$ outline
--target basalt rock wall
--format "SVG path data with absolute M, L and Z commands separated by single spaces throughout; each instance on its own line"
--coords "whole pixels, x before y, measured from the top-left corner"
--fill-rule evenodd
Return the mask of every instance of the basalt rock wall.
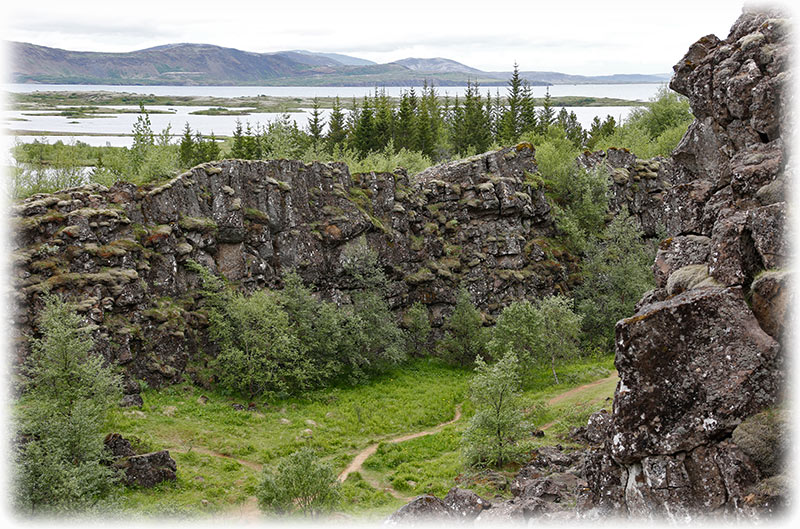
M 60 292 L 85 315 L 100 351 L 111 362 L 122 365 L 131 376 L 159 386 L 181 380 L 195 361 L 214 346 L 207 340 L 205 315 L 198 307 L 198 277 L 185 266 L 190 259 L 225 277 L 246 290 L 280 286 L 282 273 L 294 269 L 324 298 L 347 304 L 353 280 L 343 271 L 342 254 L 349 245 L 366 243 L 376 252 L 393 285 L 385 296 L 399 314 L 417 300 L 429 306 L 434 324 L 440 324 L 453 305 L 459 285 L 468 288 L 488 323 L 511 300 L 531 299 L 568 290 L 576 280 L 577 260 L 558 242 L 544 191 L 528 176 L 537 170 L 532 146 L 521 145 L 432 168 L 410 180 L 404 172 L 351 175 L 344 164 L 228 160 L 199 166 L 158 187 L 119 183 L 110 188 L 88 186 L 30 198 L 14 206 L 12 216 L 16 237 L 13 271 L 15 310 L 20 356 L 25 352 L 24 335 L 36 334 L 35 315 L 44 291 Z
M 773 433 L 774 418 L 758 443 L 741 442 L 759 427 L 781 404 L 786 372 L 782 355 L 790 326 L 792 293 L 787 268 L 789 253 L 786 234 L 787 186 L 792 174 L 788 151 L 790 116 L 789 28 L 787 19 L 777 10 L 746 9 L 724 41 L 712 35 L 701 38 L 675 67 L 670 87 L 688 97 L 696 119 L 665 166 L 669 167 L 671 187 L 664 192 L 662 218 L 669 237 L 661 242 L 653 269 L 658 288 L 644 295 L 635 315 L 616 323 L 616 365 L 621 379 L 616 392 L 610 426 L 604 445 L 588 458 L 589 485 L 598 508 L 626 515 L 682 520 L 715 515 L 741 516 L 772 511 L 781 504 L 786 464 L 761 465 L 760 450 L 780 459 L 786 448 Z

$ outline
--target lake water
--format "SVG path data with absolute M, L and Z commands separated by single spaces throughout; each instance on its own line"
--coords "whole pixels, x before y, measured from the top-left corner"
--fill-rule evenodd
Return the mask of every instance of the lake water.
M 132 139 L 121 135 L 130 134 L 138 114 L 111 114 L 107 117 L 80 119 L 58 116 L 48 116 L 32 111 L 14 111 L 3 109 L 2 121 L 4 130 L 59 132 L 59 136 L 45 134 L 36 136 L 22 135 L 15 137 L 13 141 L 30 142 L 36 139 L 52 142 L 59 140 L 66 142 L 80 141 L 93 145 L 131 146 Z M 6 92 L 27 93 L 38 91 L 112 91 L 150 95 L 241 97 L 261 95 L 287 97 L 327 97 L 339 95 L 347 105 L 352 97 L 360 98 L 373 92 L 375 88 L 365 87 L 227 87 L 171 86 L 54 85 L 6 84 L 4 88 Z M 204 134 L 231 135 L 237 122 L 263 125 L 280 117 L 277 113 L 254 113 L 247 116 L 214 116 L 189 114 L 204 107 L 170 106 L 148 106 L 148 110 L 161 110 L 170 112 L 166 114 L 150 113 L 153 130 L 159 132 L 169 126 L 173 135 L 180 135 L 186 123 L 195 131 L 200 131 Z M 549 87 L 552 96 L 573 95 L 596 97 L 610 97 L 646 101 L 654 97 L 661 84 L 620 84 L 616 85 L 558 85 Z M 620 122 L 634 107 L 569 107 L 568 111 L 574 111 L 583 127 L 588 127 L 596 115 L 603 119 L 609 114 Z M 302 128 L 307 125 L 310 109 L 288 115 Z M 467 87 L 444 87 L 436 89 L 440 95 L 462 95 Z M 389 96 L 398 96 L 410 87 L 386 87 Z M 505 87 L 483 87 L 482 95 L 489 89 L 494 95 L 499 89 L 501 96 L 505 94 Z M 544 96 L 545 87 L 534 87 L 534 96 Z M 326 120 L 331 110 L 321 110 L 322 115 Z M 109 107 L 111 108 L 139 108 L 132 107 Z

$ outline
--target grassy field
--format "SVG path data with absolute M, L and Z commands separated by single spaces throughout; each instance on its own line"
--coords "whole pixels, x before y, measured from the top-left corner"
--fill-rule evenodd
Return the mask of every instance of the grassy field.
M 115 409 L 106 428 L 134 440 L 138 452 L 169 449 L 178 466 L 178 480 L 152 489 L 126 489 L 122 501 L 123 508 L 148 515 L 233 513 L 250 503 L 262 468 L 268 467 L 305 444 L 312 446 L 340 473 L 360 450 L 380 442 L 377 452 L 367 459 L 360 473 L 351 474 L 343 484 L 341 512 L 370 518 L 383 517 L 405 503 L 391 494 L 410 497 L 426 492 L 442 496 L 457 480 L 490 497 L 498 491 L 465 475 L 459 447 L 461 433 L 473 411 L 467 395 L 471 370 L 451 367 L 432 359 L 420 359 L 356 387 L 340 387 L 313 392 L 306 397 L 256 403 L 252 411 L 233 409 L 234 403 L 247 407 L 249 403 L 187 384 L 142 392 L 145 404 L 141 409 Z M 551 407 L 546 404 L 553 396 L 596 379 L 607 377 L 613 368 L 611 358 L 582 360 L 563 367 L 559 374 L 563 382 L 555 387 L 548 371 L 533 375 L 524 396 L 526 408 L 538 427 L 556 420 L 543 442 L 556 442 L 553 437 L 584 421 L 590 412 L 607 405 L 605 397 L 613 395 L 613 385 L 608 383 L 592 387 L 590 395 L 582 393 Z M 463 418 L 437 433 L 396 444 L 387 441 L 402 434 L 425 430 L 453 418 L 454 408 L 462 402 Z M 591 405 L 579 406 L 587 398 Z

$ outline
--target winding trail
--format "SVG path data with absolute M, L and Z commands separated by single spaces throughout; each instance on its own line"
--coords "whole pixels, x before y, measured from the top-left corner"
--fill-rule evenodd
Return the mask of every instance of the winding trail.
M 457 404 L 455 408 L 454 417 L 450 420 L 439 424 L 431 429 L 408 434 L 382 441 L 381 442 L 394 444 L 425 436 L 437 433 L 447 426 L 456 422 L 461 419 L 461 404 Z M 344 482 L 348 475 L 354 472 L 361 472 L 363 463 L 376 452 L 380 442 L 370 445 L 356 455 L 349 465 L 342 471 L 338 477 L 339 482 Z M 410 498 L 401 494 L 390 486 L 383 488 L 396 498 L 405 500 Z M 363 475 L 361 476 L 376 489 L 381 488 L 381 484 Z
M 585 392 L 597 386 L 613 381 L 617 381 L 619 377 L 618 373 L 615 369 L 612 374 L 605 378 L 596 380 L 592 382 L 579 386 L 559 394 L 551 398 L 547 401 L 548 406 L 553 406 L 573 397 Z M 542 426 L 540 430 L 544 431 L 550 428 L 558 422 L 558 420 L 554 420 Z M 600 397 L 586 403 L 587 404 L 593 404 L 603 398 Z
M 364 462 L 376 452 L 381 442 L 395 444 L 440 432 L 443 428 L 460 420 L 462 416 L 462 403 L 455 406 L 453 418 L 430 429 L 402 435 L 371 444 L 357 454 L 350 463 L 338 476 L 338 481 L 342 482 L 353 472 L 362 472 L 363 479 L 369 483 L 373 488 L 387 492 L 396 498 L 408 502 L 412 497 L 402 494 L 389 485 L 384 485 L 372 476 L 363 473 L 362 468 Z M 227 520 L 252 521 L 260 518 L 256 497 L 249 497 L 244 503 L 222 513 L 218 513 L 214 518 L 219 519 L 223 518 Z M 618 379 L 618 374 L 615 370 L 610 376 L 576 387 L 554 396 L 547 401 L 548 406 L 553 406 L 590 390 L 595 387 Z M 253 470 L 260 472 L 264 466 L 259 463 L 236 458 L 214 450 L 195 445 L 188 448 L 169 448 L 168 450 L 180 453 L 188 453 L 192 451 L 202 454 L 234 461 Z M 541 427 L 545 431 L 558 422 L 553 421 Z M 603 397 L 598 397 L 589 402 L 593 403 L 599 401 Z

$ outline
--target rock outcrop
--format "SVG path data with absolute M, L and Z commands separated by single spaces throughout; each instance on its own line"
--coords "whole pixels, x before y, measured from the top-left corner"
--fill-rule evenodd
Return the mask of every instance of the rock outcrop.
M 177 464 L 167 450 L 163 450 L 144 454 L 136 454 L 129 441 L 116 432 L 107 436 L 104 441 L 106 447 L 114 459 L 112 466 L 122 474 L 123 481 L 128 485 L 150 488 L 164 481 L 176 481 Z
M 767 453 L 785 453 L 785 437 L 774 420 L 769 428 L 752 426 L 754 414 L 781 404 L 786 371 L 782 355 L 791 316 L 787 245 L 784 227 L 786 220 L 786 187 L 791 174 L 787 151 L 789 96 L 787 89 L 789 46 L 787 20 L 776 11 L 745 10 L 724 41 L 709 35 L 699 40 L 676 66 L 671 87 L 689 98 L 696 119 L 666 165 L 673 173 L 665 179 L 674 184 L 664 192 L 662 217 L 669 237 L 661 242 L 653 267 L 658 289 L 644 295 L 635 315 L 616 323 L 617 367 L 620 377 L 610 424 L 602 446 L 588 455 L 587 474 L 593 508 L 640 517 L 686 520 L 701 516 L 750 516 L 771 512 L 784 503 L 780 467 Z
M 578 161 L 585 167 L 605 166 L 612 176 L 612 206 L 626 206 L 650 235 L 666 228 L 668 237 L 661 242 L 653 267 L 657 288 L 642 297 L 633 316 L 616 323 L 616 364 L 620 378 L 611 413 L 593 413 L 588 425 L 572 432 L 572 438 L 589 446 L 570 455 L 546 446 L 520 471 L 511 486 L 514 499 L 496 503 L 475 522 L 541 519 L 601 519 L 609 516 L 684 522 L 692 520 L 758 518 L 777 514 L 789 505 L 792 479 L 787 470 L 789 416 L 782 396 L 786 375 L 784 351 L 792 326 L 792 294 L 786 233 L 787 187 L 792 172 L 786 148 L 789 141 L 789 34 L 787 19 L 778 10 L 746 9 L 724 41 L 712 35 L 701 38 L 675 67 L 671 87 L 689 98 L 696 119 L 670 158 L 643 163 L 623 150 L 584 154 Z
M 386 294 L 391 306 L 399 313 L 418 300 L 428 306 L 434 325 L 440 325 L 453 306 L 459 285 L 467 287 L 487 323 L 509 302 L 567 291 L 577 279 L 577 259 L 558 242 L 544 191 L 529 176 L 537 170 L 532 146 L 523 144 L 429 169 L 411 179 L 403 171 L 351 175 L 344 164 L 228 160 L 199 166 L 158 187 L 119 183 L 108 189 L 98 185 L 69 189 L 53 195 L 36 195 L 14 206 L 12 217 L 17 237 L 14 255 L 15 321 L 21 334 L 35 333 L 35 315 L 43 291 L 63 292 L 86 317 L 100 352 L 112 363 L 123 365 L 127 373 L 154 386 L 172 383 L 191 373 L 193 363 L 204 361 L 201 351 L 212 350 L 205 333 L 205 314 L 198 310 L 198 277 L 184 265 L 191 259 L 248 290 L 280 286 L 282 273 L 294 269 L 325 298 L 347 304 L 354 281 L 343 270 L 342 253 L 363 238 L 376 252 L 393 285 Z M 140 404 L 133 397 L 126 404 Z

